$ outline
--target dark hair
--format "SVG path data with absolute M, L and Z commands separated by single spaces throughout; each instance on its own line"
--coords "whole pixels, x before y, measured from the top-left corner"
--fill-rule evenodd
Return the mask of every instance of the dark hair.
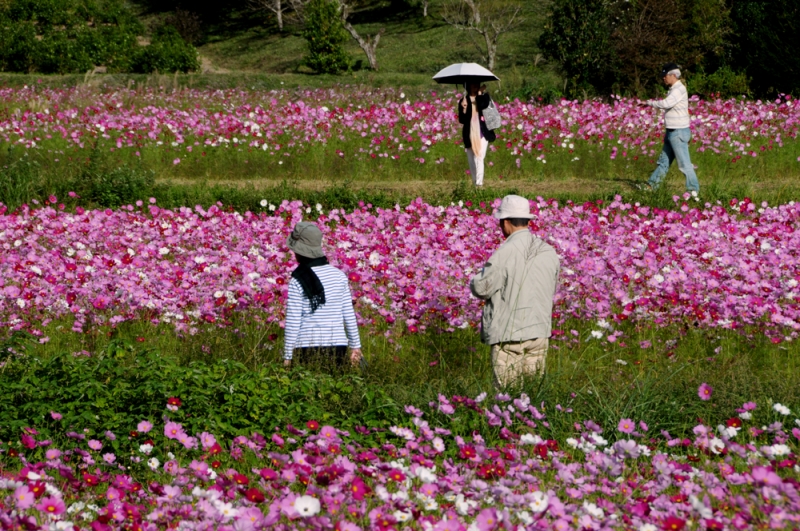
M 305 265 L 315 259 L 313 258 L 308 257 L 295 253 L 295 256 L 297 261 L 299 265 Z
M 514 227 L 523 227 L 528 226 L 530 220 L 526 218 L 504 218 L 508 220 L 510 224 Z

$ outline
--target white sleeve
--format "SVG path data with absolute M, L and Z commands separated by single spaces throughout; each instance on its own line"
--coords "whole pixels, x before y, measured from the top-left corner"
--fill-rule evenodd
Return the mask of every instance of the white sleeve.
M 349 347 L 352 349 L 360 349 L 361 347 L 359 332 L 352 301 L 352 295 L 349 284 L 345 277 L 345 289 L 341 308 L 344 321 L 346 334 L 348 339 Z
M 286 307 L 284 341 L 284 360 L 292 360 L 293 352 L 300 331 L 302 320 L 302 311 L 304 294 L 298 281 L 293 278 L 289 282 L 288 297 Z
M 676 88 L 677 89 L 671 89 L 667 95 L 667 97 L 661 100 L 651 100 L 647 102 L 650 106 L 655 108 L 667 110 L 672 108 L 680 102 L 683 97 L 682 91 Z

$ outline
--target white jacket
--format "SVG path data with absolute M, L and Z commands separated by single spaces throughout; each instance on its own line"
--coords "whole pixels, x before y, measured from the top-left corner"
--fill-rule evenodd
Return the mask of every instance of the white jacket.
M 681 129 L 690 127 L 690 118 L 688 104 L 688 94 L 686 88 L 679 79 L 670 88 L 666 98 L 661 100 L 651 100 L 647 102 L 649 106 L 666 111 L 664 117 L 665 125 L 667 129 Z

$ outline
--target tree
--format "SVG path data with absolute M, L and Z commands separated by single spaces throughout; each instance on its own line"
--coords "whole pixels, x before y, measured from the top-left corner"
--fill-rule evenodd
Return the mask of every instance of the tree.
M 267 11 L 273 13 L 275 16 L 279 31 L 283 32 L 284 26 L 283 14 L 291 5 L 285 0 L 247 0 L 251 8 L 258 11 Z
M 381 37 L 385 31 L 385 28 L 381 28 L 378 33 L 372 36 L 364 37 L 360 36 L 355 28 L 349 23 L 347 19 L 350 15 L 351 9 L 350 5 L 343 1 L 339 0 L 340 4 L 340 11 L 342 20 L 344 27 L 356 41 L 367 56 L 371 69 L 378 72 L 378 65 L 376 51 L 378 45 Z
M 516 28 L 522 21 L 520 14 L 522 7 L 520 3 L 514 0 L 447 0 L 443 8 L 443 17 L 445 22 L 459 29 L 475 33 L 481 36 L 484 40 L 486 65 L 491 71 L 495 66 L 498 41 L 500 36 Z M 475 42 L 478 49 L 483 52 L 481 46 Z
M 745 70 L 750 79 L 750 84 L 756 94 L 763 96 L 773 96 L 779 93 L 792 93 L 796 96 L 800 95 L 800 56 L 797 52 L 798 33 L 800 33 L 800 4 L 795 0 L 731 0 L 731 17 L 735 35 L 731 61 L 735 67 Z
M 677 0 L 633 0 L 613 2 L 610 19 L 612 29 L 610 41 L 618 59 L 616 77 L 620 86 L 631 89 L 637 94 L 641 93 L 657 79 L 654 74 L 663 63 L 670 61 L 674 61 L 684 66 L 686 58 L 680 53 L 679 38 L 686 26 Z
M 725 40 L 730 31 L 728 12 L 723 0 L 616 0 L 611 4 L 610 15 L 612 27 L 611 42 L 617 57 L 617 80 L 620 86 L 640 94 L 658 81 L 656 73 L 663 62 L 674 61 L 687 71 L 695 71 L 709 67 L 712 71 L 717 69 L 725 49 Z
M 539 40 L 539 46 L 545 58 L 557 62 L 566 77 L 568 88 L 573 91 L 597 89 L 597 91 L 606 94 L 610 91 L 615 79 L 614 73 L 616 56 L 611 46 L 611 28 L 607 0 L 558 0 L 553 5 L 548 15 L 544 30 Z
M 340 14 L 340 8 L 337 0 L 310 0 L 302 11 L 305 21 L 305 28 L 302 34 L 308 43 L 308 52 L 304 60 L 305 64 L 317 73 L 336 73 L 349 69 L 349 58 L 343 46 L 348 41 L 348 35 L 344 27 Z

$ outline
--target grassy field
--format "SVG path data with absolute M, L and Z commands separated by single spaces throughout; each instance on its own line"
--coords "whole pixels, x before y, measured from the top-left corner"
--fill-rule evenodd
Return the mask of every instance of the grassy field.
M 570 419 L 593 419 L 606 427 L 615 425 L 620 418 L 642 419 L 656 429 L 666 429 L 677 434 L 689 434 L 697 419 L 729 416 L 745 401 L 752 400 L 760 404 L 783 403 L 794 409 L 800 406 L 800 355 L 796 341 L 775 345 L 755 331 L 703 330 L 688 326 L 657 328 L 643 324 L 617 327 L 626 334 L 617 343 L 593 339 L 590 331 L 600 329 L 595 322 L 571 322 L 552 340 L 545 377 L 528 379 L 521 385 L 507 390 L 513 395 L 525 391 L 536 405 L 543 401 L 548 412 L 558 404 L 573 410 L 573 414 L 554 417 L 553 434 L 556 438 L 567 437 L 572 428 Z M 358 418 L 363 412 L 363 393 L 378 390 L 396 404 L 425 404 L 441 394 L 471 396 L 494 391 L 488 348 L 480 343 L 476 331 L 470 329 L 447 333 L 431 330 L 423 334 L 407 334 L 396 328 L 388 338 L 385 327 L 375 326 L 361 328 L 364 354 L 369 363 L 365 369 L 353 371 L 360 383 L 359 393 L 328 410 L 336 418 Z M 169 328 L 140 321 L 124 323 L 113 329 L 96 329 L 85 335 L 66 332 L 71 324 L 54 322 L 46 330 L 50 342 L 29 346 L 28 354 L 47 359 L 60 353 L 92 353 L 96 356 L 118 356 L 122 364 L 135 351 L 153 350 L 181 365 L 194 367 L 200 376 L 208 364 L 234 359 L 254 371 L 281 366 L 282 331 L 276 326 L 263 328 L 243 313 L 230 328 L 207 327 L 194 336 L 178 336 Z M 697 388 L 703 381 L 715 388 L 714 402 L 698 401 Z M 325 378 L 329 368 L 314 366 L 305 378 Z

